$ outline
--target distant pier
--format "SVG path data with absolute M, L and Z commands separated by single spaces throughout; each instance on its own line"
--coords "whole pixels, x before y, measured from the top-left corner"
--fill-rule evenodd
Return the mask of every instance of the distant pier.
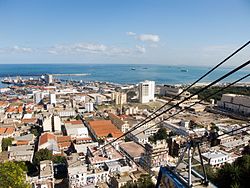
M 88 76 L 92 74 L 84 73 L 80 73 L 78 74 L 51 74 L 54 76 Z

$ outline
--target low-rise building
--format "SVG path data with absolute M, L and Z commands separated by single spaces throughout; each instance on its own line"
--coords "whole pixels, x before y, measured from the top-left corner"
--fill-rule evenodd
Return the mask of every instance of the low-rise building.
M 128 134 L 127 137 L 135 142 L 143 145 L 144 144 L 148 143 L 149 141 L 149 137 L 153 135 L 157 132 L 159 128 L 155 126 L 152 125 L 154 125 L 153 122 L 152 123 L 148 123 L 144 125 L 143 126 L 136 129 Z M 136 123 L 134 126 L 135 126 L 138 124 Z
M 111 121 L 112 120 L 93 120 L 88 122 L 87 125 L 90 131 L 96 140 L 100 139 L 104 139 L 108 137 L 110 137 L 117 138 L 123 134 Z
M 108 114 L 110 119 L 115 126 L 124 133 L 125 133 L 129 130 L 130 126 L 129 126 L 128 122 L 123 121 L 123 120 L 116 115 L 112 113 L 110 113 Z
M 170 97 L 179 95 L 182 91 L 183 93 L 183 89 L 173 85 L 165 85 L 161 87 L 160 91 L 160 95 L 165 96 L 170 96 Z
M 231 94 L 223 94 L 221 100 L 217 102 L 218 107 L 222 108 L 229 111 L 230 113 L 230 111 L 234 113 L 238 113 L 242 115 L 249 116 L 250 114 L 250 96 L 241 95 Z
M 58 112 L 59 116 L 62 117 L 75 117 L 76 115 L 76 111 L 73 109 L 68 109 L 66 110 L 62 110 Z
M 132 161 L 136 163 L 137 164 L 139 164 L 141 161 L 143 154 L 144 156 L 145 151 L 144 147 L 143 147 L 139 144 L 136 143 L 132 141 L 128 142 L 124 142 L 119 145 L 120 146 L 120 150 L 123 155 L 124 153 L 124 157 L 125 155 L 127 159 L 131 164 L 133 164 Z
M 230 160 L 230 157 L 228 153 L 221 151 L 212 151 L 214 152 L 208 151 L 210 152 L 202 153 L 202 157 L 206 162 L 207 160 L 208 164 L 214 167 L 219 167 L 227 162 L 231 161 Z
M 54 188 L 55 183 L 54 174 L 53 166 L 53 162 L 49 160 L 43 160 L 45 161 L 40 161 L 40 167 L 39 176 L 33 177 L 30 178 L 29 181 L 32 185 L 33 188 Z
M 72 140 L 79 138 L 89 138 L 89 135 L 87 127 L 86 128 L 84 124 L 83 124 L 81 120 L 78 120 L 74 121 L 66 121 L 65 124 L 66 134 L 71 137 Z
M 250 137 L 248 136 L 244 136 L 244 137 L 230 141 L 223 143 L 220 144 L 222 150 L 227 151 L 225 152 L 230 152 L 234 150 L 240 149 L 248 145 L 249 141 L 250 141 Z
M 149 173 L 153 167 L 158 167 L 162 165 L 166 165 L 167 164 L 169 159 L 168 150 L 168 145 L 165 139 L 163 140 L 157 140 L 156 143 L 149 143 L 145 144 L 145 153 L 143 156 L 143 166 Z
M 3 138 L 13 137 L 15 134 L 15 128 L 13 127 L 0 127 L 0 136 Z
M 16 146 L 23 145 L 34 145 L 35 140 L 35 136 L 32 134 L 29 134 L 25 135 L 16 137 L 15 136 L 13 142 L 12 140 L 12 145 L 18 145 Z
M 92 166 L 84 164 L 83 160 L 82 162 L 80 158 L 81 157 L 74 156 L 69 158 L 68 159 L 68 171 L 69 187 L 72 188 L 79 188 L 87 186 L 93 186 L 93 187 L 100 183 L 109 182 L 109 171 L 107 167 L 101 166 Z
M 19 146 L 11 146 L 8 148 L 9 154 L 8 158 L 9 158 L 10 161 L 27 161 L 32 162 L 34 153 L 34 145 L 21 145 Z
M 57 142 L 56 137 L 53 133 L 43 133 L 39 138 L 38 146 L 38 150 L 47 148 L 48 150 L 52 151 L 53 154 L 57 154 L 61 153 Z

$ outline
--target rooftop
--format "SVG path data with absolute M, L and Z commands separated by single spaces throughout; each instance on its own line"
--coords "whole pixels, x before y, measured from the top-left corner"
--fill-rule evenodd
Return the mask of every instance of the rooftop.
M 44 133 L 40 136 L 39 141 L 39 145 L 38 143 L 39 146 L 42 145 L 50 140 L 56 140 L 56 136 L 52 133 Z
M 53 165 L 52 161 L 48 160 L 43 160 L 45 161 L 41 161 L 40 164 L 40 177 L 48 176 L 52 176 L 53 178 Z
M 112 124 L 111 120 L 92 120 L 94 121 L 89 121 L 89 126 L 90 124 L 91 129 L 94 129 L 93 130 L 97 136 L 98 137 L 106 137 L 110 134 L 112 134 L 112 136 L 116 138 L 122 135 L 123 133 L 113 124 Z
M 145 149 L 140 145 L 132 141 L 130 142 L 125 142 L 120 144 L 120 146 L 122 149 L 123 150 L 129 155 L 134 158 L 140 157 L 145 151 Z
M 227 154 L 220 151 L 213 151 L 215 152 L 210 152 L 202 153 L 202 156 L 208 159 L 220 158 L 228 156 Z

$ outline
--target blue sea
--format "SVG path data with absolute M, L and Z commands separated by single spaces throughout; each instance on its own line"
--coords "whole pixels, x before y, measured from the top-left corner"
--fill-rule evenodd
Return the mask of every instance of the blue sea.
M 85 64 L 0 64 L 0 79 L 7 77 L 17 77 L 15 76 L 27 77 L 40 76 L 47 73 L 50 74 L 89 74 L 85 76 L 57 76 L 57 78 L 68 80 L 98 81 L 105 81 L 124 84 L 137 83 L 144 80 L 152 80 L 156 81 L 156 84 L 187 84 L 191 83 L 205 73 L 211 68 L 207 67 L 187 66 L 152 65 L 144 64 L 146 65 L 139 64 L 135 65 L 129 64 L 93 64 L 89 65 Z M 203 80 L 200 82 L 209 82 L 221 76 L 227 72 L 228 72 L 233 68 L 220 68 L 214 72 Z M 245 75 L 250 72 L 250 68 L 245 68 L 236 73 L 222 82 L 229 82 L 239 78 Z M 7 86 L 0 83 L 0 87 L 5 87 Z M 243 81 L 246 82 L 250 82 L 250 78 Z

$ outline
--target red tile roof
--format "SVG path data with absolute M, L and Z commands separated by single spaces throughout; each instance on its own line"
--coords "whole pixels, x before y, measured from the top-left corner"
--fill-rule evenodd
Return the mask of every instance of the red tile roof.
M 82 124 L 84 123 L 80 120 L 72 120 L 70 121 L 65 121 L 65 123 L 70 124 Z
M 58 143 L 58 145 L 60 149 L 65 148 L 69 148 L 71 146 L 71 142 L 61 142 L 63 143 Z
M 18 141 L 17 140 L 16 145 L 28 145 L 29 143 L 29 141 Z
M 89 137 L 85 138 L 76 138 L 76 141 L 86 141 L 93 140 Z
M 106 137 L 110 134 L 112 134 L 113 137 L 116 138 L 122 135 L 123 133 L 113 124 L 112 124 L 111 120 L 95 120 L 93 121 L 89 121 L 89 124 L 91 128 L 95 133 L 97 136 L 98 137 Z
M 39 145 L 43 145 L 45 143 L 49 141 L 47 140 L 56 140 L 56 136 L 52 133 L 44 133 L 40 136 L 39 141 Z
M 0 101 L 0 107 L 3 107 L 8 105 L 8 102 L 4 101 Z
M 0 135 L 6 133 L 4 132 L 8 129 L 6 128 L 0 128 Z
M 20 106 L 18 108 L 18 113 L 22 113 L 23 112 L 23 108 L 24 107 Z
M 6 111 L 6 112 L 10 113 L 11 112 L 15 112 L 16 110 L 17 109 L 11 106 L 9 106 Z
M 71 141 L 71 137 L 69 136 L 57 136 L 57 143 L 70 142 Z
M 22 123 L 36 123 L 37 122 L 37 118 L 31 118 L 27 119 L 22 119 Z
M 12 134 L 13 133 L 15 129 L 12 127 L 6 127 L 8 128 L 3 127 L 1 128 L 0 129 L 0 135 L 3 134 Z

